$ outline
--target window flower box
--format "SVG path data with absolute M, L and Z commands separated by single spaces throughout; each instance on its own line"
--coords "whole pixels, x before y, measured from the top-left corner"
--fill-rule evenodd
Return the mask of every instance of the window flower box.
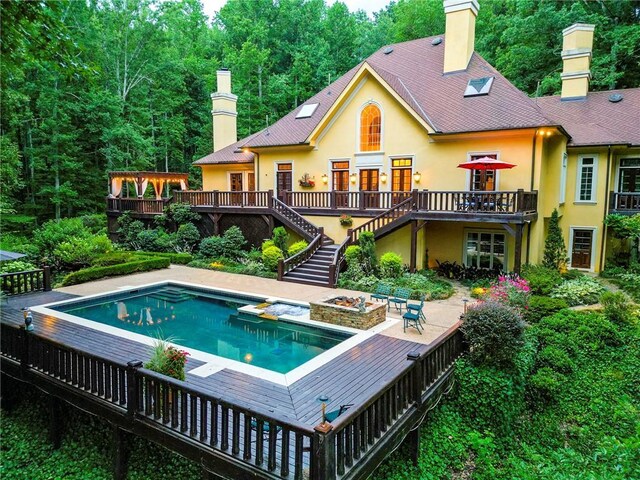
M 344 226 L 349 227 L 353 225 L 353 220 L 351 216 L 352 215 L 342 214 L 339 219 L 341 225 Z
M 311 188 L 315 187 L 315 181 L 311 179 L 311 176 L 307 173 L 306 173 L 299 179 L 299 183 L 300 187 L 307 188 Z

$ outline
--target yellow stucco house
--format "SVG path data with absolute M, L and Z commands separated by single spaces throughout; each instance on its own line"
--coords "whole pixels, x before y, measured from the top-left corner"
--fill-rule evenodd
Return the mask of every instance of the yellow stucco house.
M 528 98 L 474 51 L 475 22 L 479 7 L 477 0 L 445 0 L 446 35 L 385 46 L 270 127 L 238 141 L 236 135 L 236 96 L 232 94 L 230 71 L 218 71 L 218 91 L 213 94 L 214 152 L 194 163 L 202 169 L 203 192 L 182 192 L 179 197 L 217 221 L 224 215 L 260 214 L 260 207 L 275 211 L 275 219 L 312 241 L 309 250 L 284 266 L 281 277 L 295 281 L 331 284 L 345 249 L 364 229 L 375 232 L 378 252 L 397 251 L 411 268 L 435 267 L 436 260 L 518 271 L 522 263 L 541 263 L 548 218 L 558 208 L 569 253 L 569 267 L 595 272 L 601 270 L 606 256 L 606 233 L 602 219 L 611 211 L 640 212 L 640 106 L 640 89 L 592 93 L 588 92 L 594 25 L 576 24 L 564 29 L 562 88 L 560 97 Z M 349 215 L 354 223 L 349 228 L 341 224 L 340 215 Z

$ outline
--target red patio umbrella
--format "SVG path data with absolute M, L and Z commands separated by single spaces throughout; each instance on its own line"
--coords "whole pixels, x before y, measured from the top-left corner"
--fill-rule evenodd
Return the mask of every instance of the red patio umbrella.
M 457 168 L 462 168 L 470 170 L 481 170 L 481 176 L 480 181 L 481 185 L 481 190 L 486 190 L 486 171 L 488 170 L 511 169 L 517 165 L 501 161 L 491 157 L 486 156 L 474 160 L 459 164 Z

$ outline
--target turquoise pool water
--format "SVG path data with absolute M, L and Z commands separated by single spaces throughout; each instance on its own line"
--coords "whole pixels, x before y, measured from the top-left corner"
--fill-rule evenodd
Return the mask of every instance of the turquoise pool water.
M 263 302 L 260 298 L 230 296 L 213 291 L 169 285 L 145 288 L 139 290 L 50 307 L 55 310 L 150 337 L 169 337 L 177 344 L 280 373 L 288 372 L 352 336 L 348 333 L 313 327 L 289 321 L 264 319 L 245 313 L 238 313 L 237 308 L 249 305 L 257 305 Z M 276 302 L 274 310 L 297 315 L 305 311 L 296 306 Z

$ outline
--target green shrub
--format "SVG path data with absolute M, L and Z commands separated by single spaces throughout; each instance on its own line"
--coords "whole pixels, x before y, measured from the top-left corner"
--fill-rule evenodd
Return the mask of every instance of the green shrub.
M 258 249 L 254 248 L 253 248 L 248 252 L 246 257 L 248 261 L 257 262 L 262 262 L 262 251 Z
M 586 275 L 576 279 L 567 281 L 553 289 L 550 297 L 564 299 L 570 306 L 581 305 L 589 305 L 597 303 L 601 295 L 605 290 L 603 286 L 596 280 Z
M 227 229 L 223 234 L 225 252 L 225 256 L 229 258 L 238 258 L 247 245 L 247 241 L 240 228 L 234 225 Z
M 394 280 L 393 285 L 394 288 L 400 287 L 409 288 L 411 291 L 411 298 L 417 300 L 424 294 L 427 301 L 449 298 L 454 292 L 452 285 L 447 281 L 437 277 L 436 273 L 430 270 L 423 270 L 416 273 L 406 273 Z
M 135 236 L 134 240 L 125 242 L 126 247 L 133 250 L 142 250 L 160 252 L 168 252 L 173 251 L 174 237 L 163 230 L 159 229 L 141 229 Z
M 211 236 L 203 239 L 200 243 L 199 248 L 199 252 L 203 257 L 210 258 L 217 258 L 222 257 L 225 249 L 223 244 L 225 243 L 223 238 L 219 236 Z
M 463 321 L 461 329 L 470 347 L 469 357 L 471 361 L 477 365 L 494 366 L 500 368 L 509 368 L 513 366 L 516 356 L 524 344 L 524 333 L 525 323 L 517 310 L 502 303 L 489 301 L 471 306 L 463 316 Z
M 560 298 L 552 298 L 544 296 L 534 295 L 530 297 L 528 309 L 525 312 L 525 320 L 530 323 L 535 323 L 539 321 L 543 318 L 551 315 L 569 306 L 565 300 Z
M 160 257 L 169 259 L 171 264 L 180 264 L 185 265 L 189 263 L 193 260 L 193 256 L 189 253 L 163 252 L 151 252 L 142 251 L 138 252 L 128 252 L 143 257 Z
M 197 213 L 192 211 L 190 204 L 186 203 L 172 203 L 164 208 L 163 214 L 155 217 L 154 221 L 159 227 L 168 228 L 172 230 L 181 225 L 193 222 L 196 222 L 200 220 L 200 215 Z
M 115 265 L 128 262 L 134 257 L 134 253 L 130 252 L 110 252 L 112 253 L 103 254 L 96 257 L 91 261 L 91 266 L 99 267 L 100 266 L 108 266 Z
M 362 259 L 363 267 L 366 273 L 370 274 L 374 273 L 377 267 L 377 262 L 374 232 L 364 231 L 360 235 L 358 241 L 362 251 Z
M 180 225 L 175 235 L 174 249 L 178 252 L 189 253 L 193 251 L 193 250 L 200 240 L 200 234 L 196 226 L 191 223 L 185 223 Z
M 522 277 L 528 281 L 531 291 L 533 295 L 549 295 L 556 286 L 560 285 L 564 281 L 558 270 L 539 265 L 525 265 L 522 270 Z
M 545 242 L 543 257 L 543 266 L 559 271 L 564 268 L 567 262 L 567 253 L 562 231 L 559 225 L 559 218 L 557 209 L 554 209 L 548 224 L 548 230 Z
M 0 262 L 0 273 L 12 273 L 19 272 L 35 270 L 39 267 L 30 262 L 25 261 L 21 260 L 14 260 L 12 261 Z
M 261 250 L 263 251 L 271 247 L 275 246 L 274 240 L 268 239 L 264 241 L 261 246 Z
M 262 260 L 265 268 L 271 271 L 276 271 L 278 266 L 279 260 L 284 259 L 283 253 L 281 249 L 275 246 L 271 246 L 262 252 Z
M 402 275 L 404 268 L 403 264 L 402 257 L 394 252 L 387 252 L 382 255 L 380 259 L 379 264 L 380 273 L 383 278 L 396 278 Z
M 555 345 L 548 345 L 539 352 L 537 360 L 540 366 L 550 368 L 557 372 L 568 374 L 574 370 L 575 365 L 565 350 Z
M 74 269 L 81 268 L 90 265 L 93 259 L 98 255 L 107 253 L 113 250 L 114 246 L 105 233 L 86 237 L 72 237 L 58 245 L 53 253 L 52 262 L 57 267 L 63 267 Z
M 34 232 L 33 239 L 33 244 L 37 247 L 39 256 L 46 263 L 52 264 L 55 250 L 60 244 L 73 238 L 86 238 L 92 235 L 92 232 L 85 226 L 80 218 L 63 218 L 58 221 L 52 220 L 47 222 Z
M 125 212 L 117 219 L 118 227 L 117 232 L 119 236 L 119 241 L 126 249 L 135 250 L 140 249 L 139 236 L 140 233 L 146 229 L 142 221 L 133 219 L 130 212 Z
M 158 257 L 154 258 L 135 260 L 130 262 L 116 265 L 100 267 L 91 267 L 71 273 L 64 277 L 62 282 L 62 286 L 67 286 L 107 277 L 115 276 L 147 271 L 169 267 L 171 261 L 167 258 Z
M 570 269 L 563 272 L 562 275 L 563 280 L 573 280 L 585 277 L 585 274 L 581 272 L 579 270 L 571 269 Z
M 297 242 L 296 242 L 291 245 L 288 250 L 288 256 L 291 257 L 302 251 L 308 247 L 308 242 L 304 241 L 306 240 L 302 240 Z
M 625 294 L 618 292 L 615 293 L 611 292 L 604 292 L 600 298 L 600 302 L 604 308 L 604 314 L 611 322 L 619 324 L 629 323 L 632 313 L 632 307 L 629 299 Z
M 153 346 L 150 360 L 144 364 L 144 368 L 148 369 L 173 378 L 184 381 L 185 379 L 185 366 L 189 353 L 178 349 L 167 343 L 172 340 L 157 339 Z
M 272 239 L 275 246 L 283 252 L 287 251 L 287 246 L 289 241 L 290 235 L 283 226 L 274 228 L 272 235 Z
M 607 346 L 618 346 L 621 342 L 621 336 L 616 326 L 603 315 L 596 312 L 583 312 L 564 309 L 549 317 L 544 318 L 533 327 L 533 332 L 537 337 L 542 347 L 549 345 L 556 345 L 566 350 L 570 353 L 581 351 L 597 351 Z
M 533 403 L 542 406 L 550 404 L 556 401 L 559 394 L 566 379 L 564 375 L 548 367 L 543 367 L 529 378 L 528 387 L 528 394 Z
M 358 245 L 351 245 L 346 248 L 345 254 L 345 259 L 348 266 L 355 264 L 361 264 L 362 260 L 362 248 Z
M 80 217 L 83 225 L 93 234 L 107 234 L 107 218 L 106 214 L 91 214 L 89 215 L 84 215 Z

